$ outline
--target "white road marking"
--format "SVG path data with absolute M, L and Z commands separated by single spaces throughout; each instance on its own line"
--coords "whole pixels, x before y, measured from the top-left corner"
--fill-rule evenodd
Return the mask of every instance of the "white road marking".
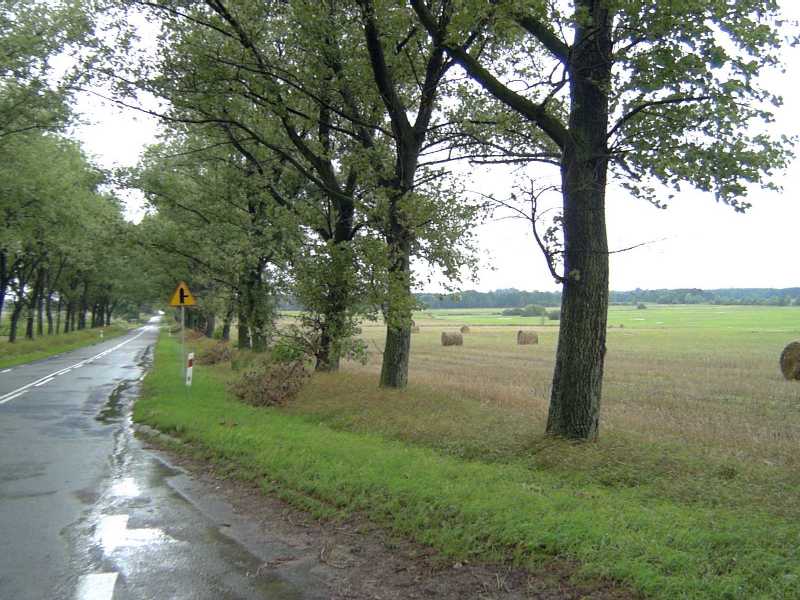
M 2 371 L 0 371 L 0 373 L 7 373 L 11 371 L 12 369 L 8 368 L 10 369 L 6 369 Z
M 78 600 L 111 600 L 113 596 L 118 573 L 95 573 L 86 575 L 80 578 L 75 598 Z
M 21 395 L 19 393 L 27 390 L 32 387 L 37 387 L 46 383 L 53 378 L 64 372 L 67 369 L 75 368 L 114 351 L 135 340 L 142 336 L 148 330 L 144 329 L 141 332 L 125 341 L 87 360 L 82 361 L 71 366 L 49 374 L 39 379 L 0 396 L 0 405 L 1 405 Z
M 0 405 L 1 405 L 20 396 L 24 395 L 27 391 L 27 389 L 16 394 L 0 400 Z
M 54 380 L 55 378 L 55 376 L 54 376 L 35 384 L 34 387 L 39 387 L 44 385 Z

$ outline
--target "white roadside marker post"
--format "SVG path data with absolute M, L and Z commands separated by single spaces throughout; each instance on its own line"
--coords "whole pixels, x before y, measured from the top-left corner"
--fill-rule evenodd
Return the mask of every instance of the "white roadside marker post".
M 185 383 L 187 387 L 191 387 L 192 381 L 193 363 L 194 357 L 194 353 L 189 353 L 187 358 L 186 365 L 186 372 Z

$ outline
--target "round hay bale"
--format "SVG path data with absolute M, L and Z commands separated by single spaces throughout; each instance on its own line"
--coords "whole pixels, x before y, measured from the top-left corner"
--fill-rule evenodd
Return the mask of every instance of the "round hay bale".
M 464 325 L 460 328 L 460 332 L 463 334 L 465 334 L 470 333 L 470 329 L 469 326 L 465 325 Z
M 517 334 L 517 345 L 527 345 L 538 344 L 538 335 L 536 332 L 519 330 Z
M 786 346 L 780 356 L 780 366 L 783 376 L 788 380 L 800 380 L 800 341 L 793 341 Z
M 459 346 L 463 345 L 463 337 L 461 333 L 455 332 L 442 332 L 441 337 L 441 342 L 443 346 L 453 346 L 457 345 Z
M 420 327 L 415 325 L 412 325 L 411 329 L 411 333 L 419 333 L 420 331 Z

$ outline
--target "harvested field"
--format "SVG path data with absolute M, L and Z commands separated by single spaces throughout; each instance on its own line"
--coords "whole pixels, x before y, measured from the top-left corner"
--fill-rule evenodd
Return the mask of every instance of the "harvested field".
M 760 467 L 800 469 L 800 384 L 785 380 L 776 359 L 789 341 L 800 338 L 800 308 L 688 306 L 650 307 L 643 321 L 634 320 L 645 312 L 629 307 L 611 307 L 608 322 L 626 325 L 608 330 L 600 448 L 648 443 L 686 448 L 696 455 L 723 461 L 732 459 Z M 464 312 L 434 311 L 414 316 L 423 331 L 414 337 L 409 380 L 412 394 L 446 395 L 461 423 L 474 405 L 497 426 L 497 445 L 518 450 L 540 437 L 545 424 L 558 329 L 557 325 L 530 326 L 532 318 L 515 318 L 509 325 L 485 311 L 475 311 L 470 328 L 478 333 L 456 354 L 444 351 L 439 340 L 441 328 L 450 322 L 469 320 Z M 363 382 L 362 402 L 368 402 L 373 391 L 368 382 L 376 378 L 380 368 L 380 355 L 374 352 L 367 364 L 346 363 L 343 369 Z M 382 348 L 384 327 L 365 323 L 363 336 L 373 348 Z M 539 346 L 518 346 L 514 340 L 521 323 L 538 334 Z M 380 429 L 392 429 L 391 418 Z M 308 408 L 313 412 L 314 400 L 308 400 Z M 483 432 L 489 427 L 475 423 Z

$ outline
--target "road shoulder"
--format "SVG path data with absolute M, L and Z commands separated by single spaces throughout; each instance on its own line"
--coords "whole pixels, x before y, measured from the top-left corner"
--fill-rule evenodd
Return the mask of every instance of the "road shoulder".
M 569 599 L 590 598 L 604 600 L 634 598 L 631 592 L 613 585 L 595 581 L 585 585 L 576 585 L 571 579 L 576 567 L 566 562 L 551 563 L 537 573 L 512 566 L 448 561 L 431 548 L 402 539 L 358 516 L 339 521 L 321 520 L 290 505 L 274 495 L 265 493 L 258 484 L 238 477 L 233 466 L 205 461 L 200 451 L 150 428 L 138 428 L 137 435 L 145 441 L 145 448 L 167 463 L 184 471 L 187 475 L 171 482 L 177 491 L 220 524 L 220 531 L 244 546 L 261 560 L 263 573 L 292 581 L 300 578 L 298 570 L 311 574 L 327 589 L 325 597 L 332 600 L 401 599 L 432 598 L 451 600 L 466 598 L 505 599 Z M 275 554 L 275 547 L 283 547 L 288 551 Z

